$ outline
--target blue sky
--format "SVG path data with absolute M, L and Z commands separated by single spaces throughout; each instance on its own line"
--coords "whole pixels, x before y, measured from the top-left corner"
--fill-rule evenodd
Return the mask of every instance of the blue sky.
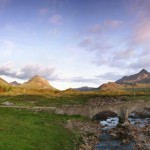
M 0 0 L 0 50 L 1 54 L 0 65 L 0 76 L 8 81 L 15 81 L 24 82 L 35 75 L 39 75 L 45 77 L 55 87 L 59 89 L 64 89 L 72 87 L 89 86 L 99 87 L 103 82 L 114 81 L 125 75 L 135 73 L 143 68 L 144 68 L 150 71 L 150 55 L 149 51 L 150 31 L 150 0 L 65 0 Z

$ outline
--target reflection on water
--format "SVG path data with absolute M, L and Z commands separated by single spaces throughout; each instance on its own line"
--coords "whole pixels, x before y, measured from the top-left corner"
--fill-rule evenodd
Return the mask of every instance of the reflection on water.
M 106 133 L 103 133 L 100 137 L 100 144 L 95 146 L 97 147 L 96 148 L 99 150 L 133 150 L 134 143 L 127 144 L 123 144 L 117 139 L 115 139 L 110 135 Z

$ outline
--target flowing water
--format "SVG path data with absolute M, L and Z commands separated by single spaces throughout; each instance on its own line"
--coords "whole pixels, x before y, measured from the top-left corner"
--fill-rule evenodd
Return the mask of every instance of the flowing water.
M 107 131 L 110 129 L 115 128 L 119 122 L 119 118 L 117 117 L 113 117 L 109 118 L 106 118 L 108 119 L 104 121 L 100 121 L 100 124 L 103 125 L 103 134 L 100 135 L 100 143 L 96 146 L 98 150 L 133 150 L 134 143 L 132 142 L 129 144 L 122 144 L 120 140 L 118 139 L 113 138 Z M 134 125 L 141 128 L 144 127 L 146 126 L 144 125 L 150 124 L 150 118 L 146 117 L 148 118 L 144 118 L 136 117 L 138 116 L 134 113 L 133 113 L 131 114 L 130 114 L 128 119 L 130 124 Z

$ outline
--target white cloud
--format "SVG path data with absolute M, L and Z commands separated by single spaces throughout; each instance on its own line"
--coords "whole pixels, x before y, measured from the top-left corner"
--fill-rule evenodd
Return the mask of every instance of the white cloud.
M 112 80 L 110 81 L 114 80 L 113 81 L 116 80 L 117 80 L 123 76 L 118 72 L 107 72 L 107 73 L 97 76 L 97 78 L 99 78 L 103 80 Z

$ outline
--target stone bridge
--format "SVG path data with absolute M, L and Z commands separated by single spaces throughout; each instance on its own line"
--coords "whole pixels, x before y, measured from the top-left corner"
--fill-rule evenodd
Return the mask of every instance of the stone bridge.
M 141 111 L 145 109 L 146 108 L 150 108 L 150 102 L 135 102 L 137 103 L 133 102 L 135 103 L 130 102 L 126 102 L 124 103 L 116 104 L 112 105 L 114 104 L 110 105 L 107 105 L 100 107 L 99 106 L 90 108 L 90 116 L 88 117 L 93 118 L 94 118 L 94 116 L 100 112 L 106 111 L 110 111 L 114 112 L 119 116 L 120 122 L 127 122 L 128 120 L 128 115 L 134 111 Z
M 78 115 L 84 116 L 89 118 L 92 119 L 97 114 L 104 111 L 110 111 L 114 112 L 119 115 L 120 121 L 122 123 L 127 121 L 128 119 L 128 115 L 134 111 L 139 110 L 141 111 L 142 110 L 145 108 L 150 108 L 150 100 L 149 102 L 139 101 L 135 102 L 129 101 L 125 101 L 127 102 L 111 103 L 99 104 L 92 105 L 88 104 L 87 105 L 83 105 L 69 106 L 71 105 L 60 107 L 61 108 L 56 108 L 55 113 L 58 114 Z

